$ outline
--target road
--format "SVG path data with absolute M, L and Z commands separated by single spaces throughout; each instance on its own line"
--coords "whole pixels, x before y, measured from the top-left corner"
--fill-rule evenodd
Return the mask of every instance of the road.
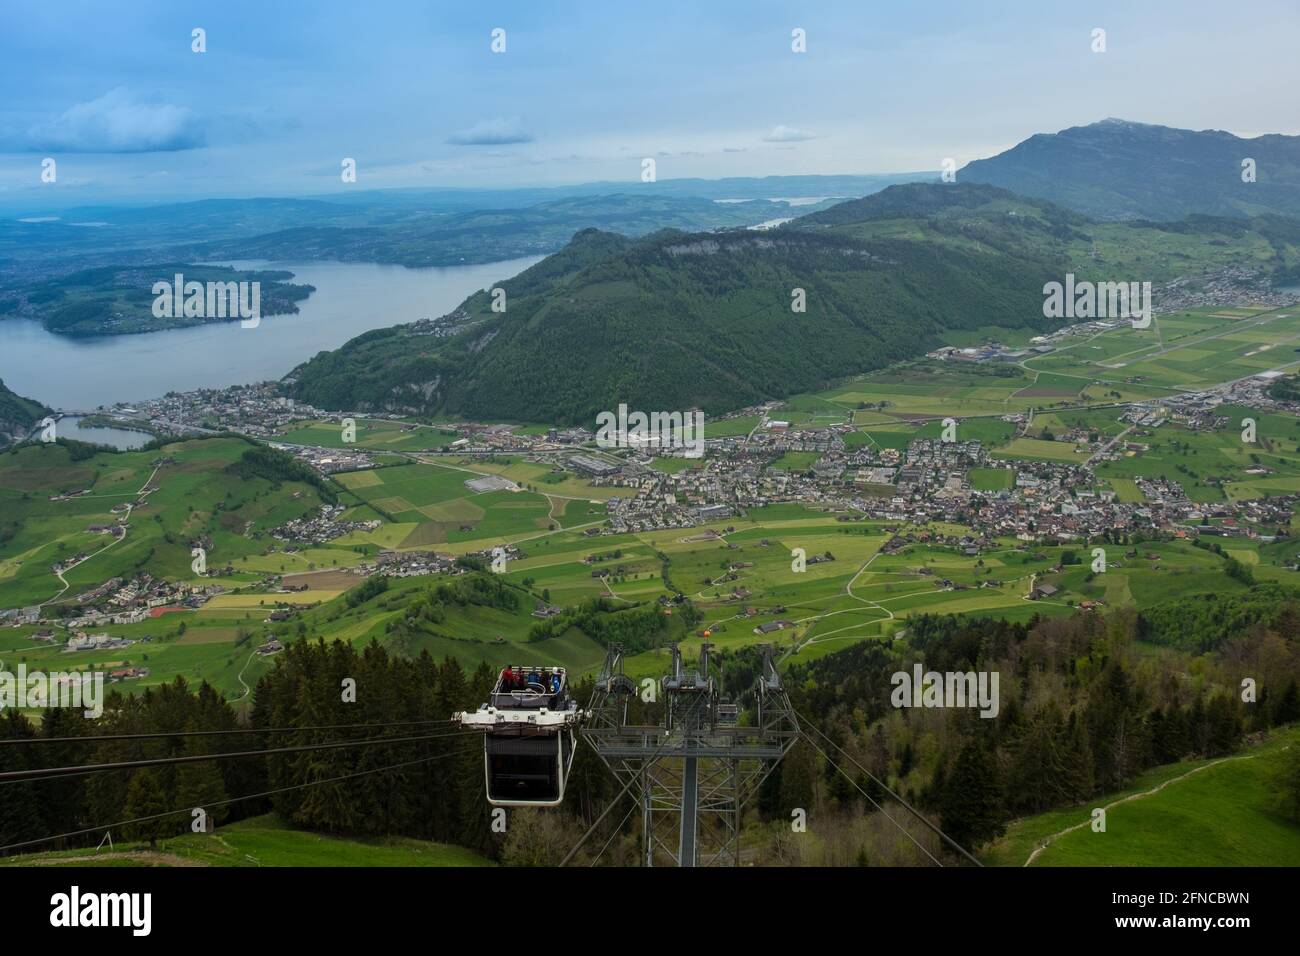
M 122 535 L 113 539 L 109 544 L 60 571 L 53 572 L 63 586 L 57 594 L 36 606 L 42 608 L 59 600 L 71 586 L 64 576 L 64 572 L 72 570 L 89 561 L 125 539 L 129 532 L 124 526 Z M 135 492 L 133 496 L 147 497 L 150 492 L 145 492 L 156 476 L 161 466 L 157 466 L 141 488 Z M 123 517 L 124 525 L 128 523 L 135 503 L 130 501 L 126 506 L 126 511 Z

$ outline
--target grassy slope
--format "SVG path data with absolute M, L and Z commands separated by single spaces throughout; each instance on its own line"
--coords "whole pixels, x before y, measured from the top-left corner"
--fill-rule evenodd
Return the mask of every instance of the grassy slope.
M 1285 747 L 1300 745 L 1300 728 L 1291 727 L 1228 759 L 1191 761 L 1157 767 L 1141 775 L 1129 789 L 1100 797 L 1087 806 L 1054 811 L 1013 822 L 1005 836 L 980 854 L 985 864 L 1022 866 L 1035 848 L 1048 837 L 1082 822 L 1083 826 L 1053 840 L 1032 865 L 1061 866 L 1230 866 L 1293 865 L 1300 853 L 1300 826 L 1285 820 L 1268 806 L 1267 777 Z M 1092 807 L 1107 807 L 1106 833 L 1093 833 L 1088 823 Z M 1148 791 L 1167 783 L 1160 791 L 1112 806 L 1118 800 Z
M 463 847 L 399 837 L 377 838 L 342 838 L 286 828 L 275 816 L 255 817 L 222 827 L 214 834 L 193 834 L 161 841 L 155 851 L 150 851 L 146 843 L 118 843 L 114 852 L 83 850 L 26 855 L 0 861 L 0 865 L 141 866 L 199 865 L 204 866 L 308 866 L 312 867 L 359 866 L 412 867 L 439 866 L 488 866 L 487 860 Z
M 61 589 L 49 566 L 78 553 L 94 554 L 112 541 L 106 536 L 87 533 L 89 525 L 114 523 L 113 506 L 135 501 L 151 476 L 157 488 L 133 513 L 127 537 L 65 576 L 71 584 L 66 598 L 116 575 L 126 575 L 140 569 L 173 579 L 192 579 L 190 540 L 206 534 L 214 542 L 207 555 L 210 569 L 229 562 L 241 571 L 258 571 L 257 560 L 273 542 L 264 533 L 289 519 L 302 516 L 320 505 L 319 495 L 308 485 L 291 481 L 278 485 L 262 479 L 243 479 L 226 471 L 250 446 L 241 440 L 223 439 L 175 443 L 160 451 L 101 454 L 76 463 L 61 446 L 28 446 L 0 459 L 0 501 L 7 527 L 0 539 L 0 606 L 9 607 L 49 600 Z M 53 493 L 91 489 L 92 495 L 57 502 L 48 500 Z M 153 463 L 163 454 L 175 460 L 155 471 Z M 278 570 L 279 559 L 259 570 Z M 343 552 L 334 556 L 346 562 L 350 554 Z

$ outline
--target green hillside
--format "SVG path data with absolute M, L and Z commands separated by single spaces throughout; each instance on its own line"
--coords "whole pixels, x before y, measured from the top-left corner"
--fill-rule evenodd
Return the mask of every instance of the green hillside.
M 665 231 L 635 240 L 587 229 L 563 250 L 500 286 L 505 298 L 480 291 L 443 321 L 455 334 L 438 336 L 424 323 L 371 331 L 296 368 L 288 380 L 294 396 L 328 409 L 450 414 L 487 419 L 591 424 L 598 411 L 626 404 L 644 410 L 702 409 L 710 415 L 820 387 L 927 351 L 956 335 L 975 336 L 990 328 L 1044 331 L 1042 285 L 1072 272 L 1083 278 L 1165 281 L 1238 267 L 1284 277 L 1300 264 L 1300 227 L 1289 219 L 1197 219 L 1176 223 L 1098 223 L 1049 203 L 984 185 L 912 183 L 830 207 L 769 231 L 736 230 L 706 234 Z M 796 289 L 802 290 L 806 312 L 792 309 Z
M 113 849 L 91 849 L 23 855 L 0 861 L 3 866 L 71 866 L 75 867 L 198 866 L 246 867 L 261 866 L 329 867 L 340 866 L 426 867 L 491 865 L 484 858 L 465 847 L 401 837 L 354 839 L 337 837 L 289 828 L 274 815 L 263 815 L 221 827 L 213 834 L 192 834 L 164 839 L 152 850 L 146 842 L 116 843 Z
M 176 274 L 184 276 L 184 283 L 259 283 L 259 316 L 298 313 L 298 304 L 316 290 L 310 285 L 291 283 L 292 273 L 281 270 L 246 271 L 227 267 L 170 261 L 148 266 L 113 265 L 87 269 L 34 283 L 16 284 L 6 290 L 0 283 L 0 318 L 19 316 L 38 320 L 51 332 L 77 336 L 147 332 L 226 320 L 210 317 L 180 315 L 157 317 L 154 313 L 154 284 L 160 282 L 174 283 Z M 240 318 L 231 312 L 228 320 Z
M 1051 274 L 1042 261 L 890 239 L 862 241 L 808 231 L 740 232 L 706 234 L 659 233 L 634 242 L 588 230 L 561 253 L 503 284 L 507 311 L 493 314 L 487 292 L 471 297 L 457 314 L 464 330 L 444 343 L 411 327 L 369 333 L 295 370 L 295 395 L 326 407 L 409 409 L 511 419 L 589 423 L 596 412 L 623 402 L 650 410 L 701 407 L 710 414 L 807 389 L 915 354 L 918 348 L 935 346 L 947 328 L 977 328 L 997 320 L 1012 325 L 1041 326 L 1041 285 Z M 791 309 L 795 288 L 806 295 L 806 313 Z
M 14 607 L 72 597 L 109 579 L 142 571 L 176 580 L 191 579 L 192 541 L 205 540 L 210 571 L 230 565 L 249 578 L 276 569 L 265 557 L 274 542 L 263 536 L 273 527 L 311 512 L 333 494 L 312 472 L 300 471 L 289 461 L 283 474 L 266 470 L 266 463 L 286 457 L 238 437 L 172 443 L 159 450 L 116 453 L 98 452 L 83 444 L 28 444 L 0 457 L 0 607 Z M 104 530 L 123 517 L 126 506 L 131 506 L 126 533 L 118 539 Z M 85 559 L 66 569 L 62 581 L 51 571 L 54 564 L 72 562 L 79 554 Z
M 1043 263 L 1059 278 L 1065 271 L 1096 281 L 1136 278 L 1159 283 L 1182 277 L 1194 277 L 1232 267 L 1262 271 L 1280 281 L 1292 276 L 1300 259 L 1300 220 L 1265 214 L 1252 218 L 1193 215 L 1177 221 L 1098 221 L 1042 199 L 1030 198 L 996 186 L 969 182 L 944 186 L 907 184 L 805 216 L 791 222 L 786 229 L 828 232 L 855 240 L 895 239 L 954 247 L 985 255 L 992 253 Z
M 1283 816 L 1271 799 L 1271 778 L 1300 742 L 1300 731 L 1293 726 L 1238 754 L 1213 760 L 1198 760 L 1160 766 L 1138 777 L 1126 790 L 1094 797 L 1087 805 L 1049 812 L 1011 823 L 1006 836 L 982 853 L 985 863 L 1024 866 L 1036 849 L 1031 866 L 1293 866 L 1300 853 L 1300 825 Z M 1093 807 L 1106 807 L 1106 832 L 1094 832 L 1090 824 Z

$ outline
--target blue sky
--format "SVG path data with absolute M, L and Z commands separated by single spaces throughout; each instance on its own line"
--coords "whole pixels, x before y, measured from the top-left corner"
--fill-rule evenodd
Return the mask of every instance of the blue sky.
M 748 0 L 462 3 L 259 0 L 18 3 L 7 0 L 0 15 L 0 204 L 52 197 L 39 178 L 42 157 L 57 159 L 59 203 L 338 192 L 341 158 L 357 159 L 359 188 L 422 186 L 499 187 L 639 179 L 642 157 L 656 157 L 659 178 L 936 170 L 945 156 L 963 163 L 1004 149 L 1034 133 L 1084 124 L 1109 116 L 1190 128 L 1223 128 L 1242 135 L 1300 132 L 1294 38 L 1300 34 L 1300 3 L 1265 0 L 1249 5 L 1195 0 L 1076 4 L 1050 2 L 767 2 Z M 206 29 L 207 53 L 191 53 L 191 29 Z M 1091 52 L 1091 30 L 1107 30 L 1107 52 Z M 791 52 L 791 30 L 806 30 L 807 53 Z M 506 30 L 506 52 L 490 52 L 492 29 Z

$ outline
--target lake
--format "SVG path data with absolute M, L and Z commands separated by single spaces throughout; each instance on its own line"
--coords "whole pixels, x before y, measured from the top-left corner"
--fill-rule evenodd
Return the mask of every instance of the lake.
M 80 418 L 76 416 L 66 416 L 58 420 L 56 427 L 57 437 L 71 439 L 88 443 L 110 446 L 122 450 L 136 449 L 141 447 L 152 439 L 152 435 L 131 429 L 83 425 Z
M 317 287 L 295 315 L 263 317 L 256 328 L 242 328 L 238 321 L 151 333 L 76 339 L 50 333 L 34 320 L 0 320 L 0 377 L 11 390 L 55 408 L 84 410 L 106 405 L 158 397 L 168 392 L 223 387 L 280 378 L 319 351 L 337 348 L 363 331 L 447 314 L 471 294 L 517 274 L 543 257 L 530 257 L 488 264 L 416 269 L 391 265 L 327 262 L 231 262 L 237 267 L 285 269 L 294 273 L 293 281 Z

